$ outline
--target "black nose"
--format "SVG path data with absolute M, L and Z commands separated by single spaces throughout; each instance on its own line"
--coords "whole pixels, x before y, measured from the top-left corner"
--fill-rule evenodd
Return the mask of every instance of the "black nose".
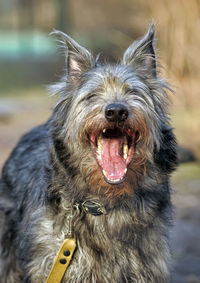
M 117 103 L 113 103 L 108 105 L 105 110 L 105 115 L 106 119 L 110 122 L 124 122 L 128 117 L 128 110 L 123 104 Z

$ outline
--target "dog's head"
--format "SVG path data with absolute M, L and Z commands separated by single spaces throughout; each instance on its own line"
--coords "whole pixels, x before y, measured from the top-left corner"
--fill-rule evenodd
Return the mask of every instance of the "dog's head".
M 163 146 L 168 149 L 173 147 L 174 137 L 164 138 L 166 134 L 171 135 L 171 131 L 167 125 L 168 118 L 166 114 L 167 102 L 167 96 L 165 91 L 167 84 L 158 77 L 156 57 L 154 49 L 154 26 L 152 25 L 144 37 L 134 42 L 125 52 L 120 64 L 105 64 L 99 62 L 99 58 L 95 59 L 89 51 L 82 47 L 67 35 L 58 31 L 54 32 L 62 37 L 65 44 L 67 72 L 62 81 L 53 89 L 61 94 L 61 98 L 55 109 L 54 114 L 57 118 L 56 122 L 58 135 L 66 146 L 70 156 L 69 161 L 75 167 L 79 169 L 84 180 L 91 187 L 108 193 L 115 194 L 127 193 L 132 194 L 138 180 L 144 177 L 146 170 L 147 164 L 156 164 L 160 171 L 162 166 L 168 168 L 160 158 L 159 153 Z

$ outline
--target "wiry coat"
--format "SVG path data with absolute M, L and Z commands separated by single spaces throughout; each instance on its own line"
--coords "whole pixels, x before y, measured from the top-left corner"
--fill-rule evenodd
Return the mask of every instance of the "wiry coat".
M 0 274 L 1 282 L 45 282 L 55 257 L 69 229 L 68 216 L 73 209 L 74 201 L 96 200 L 106 208 L 108 214 L 96 216 L 82 212 L 74 225 L 74 232 L 77 242 L 77 249 L 62 282 L 85 283 L 94 282 L 118 282 L 159 283 L 168 281 L 168 262 L 169 258 L 168 231 L 171 219 L 171 210 L 169 176 L 176 164 L 175 138 L 168 123 L 167 108 L 166 84 L 158 77 L 153 43 L 155 30 L 151 27 L 146 35 L 140 40 L 133 43 L 126 51 L 120 64 L 112 65 L 98 63 L 89 52 L 63 33 L 55 32 L 62 36 L 66 44 L 66 54 L 67 72 L 62 81 L 51 89 L 60 94 L 60 99 L 47 123 L 32 130 L 22 138 L 3 168 L 0 186 L 1 239 L 0 254 Z M 126 106 L 129 112 L 128 120 L 122 124 L 123 129 L 131 130 L 138 135 L 134 142 L 134 158 L 128 166 L 127 177 L 117 184 L 110 183 L 103 174 L 93 152 L 90 138 L 92 134 L 114 126 L 105 119 L 105 106 L 116 101 Z

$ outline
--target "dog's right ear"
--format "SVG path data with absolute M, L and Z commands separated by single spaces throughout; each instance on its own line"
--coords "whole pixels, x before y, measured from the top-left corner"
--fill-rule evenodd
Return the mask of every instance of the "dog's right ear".
M 156 59 L 154 47 L 155 28 L 153 23 L 149 29 L 145 36 L 140 39 L 133 42 L 125 52 L 122 61 L 123 64 L 127 65 L 131 65 L 140 73 L 144 76 L 145 75 L 156 77 Z
M 92 54 L 85 48 L 81 46 L 74 40 L 69 36 L 63 32 L 55 30 L 50 34 L 54 34 L 60 36 L 62 39 L 62 44 L 63 44 L 66 51 L 65 50 L 66 62 L 66 66 L 67 72 L 74 80 L 78 79 L 81 75 L 81 74 L 95 66 L 95 60 Z

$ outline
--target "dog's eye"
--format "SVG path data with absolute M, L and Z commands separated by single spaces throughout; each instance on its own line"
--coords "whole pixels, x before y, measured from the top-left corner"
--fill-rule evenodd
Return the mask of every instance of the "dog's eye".
M 91 100 L 91 99 L 96 97 L 96 94 L 92 93 L 94 94 L 89 94 L 86 98 L 87 101 Z
M 126 95 L 135 95 L 137 92 L 137 90 L 133 88 L 131 88 L 131 87 L 127 85 L 124 89 L 125 96 Z
M 126 94 L 133 95 L 137 95 L 138 93 L 138 91 L 134 89 L 131 89 L 129 88 L 126 93 Z
M 133 90 L 132 90 L 129 88 L 128 87 L 125 91 L 125 95 L 132 95 L 133 94 Z

